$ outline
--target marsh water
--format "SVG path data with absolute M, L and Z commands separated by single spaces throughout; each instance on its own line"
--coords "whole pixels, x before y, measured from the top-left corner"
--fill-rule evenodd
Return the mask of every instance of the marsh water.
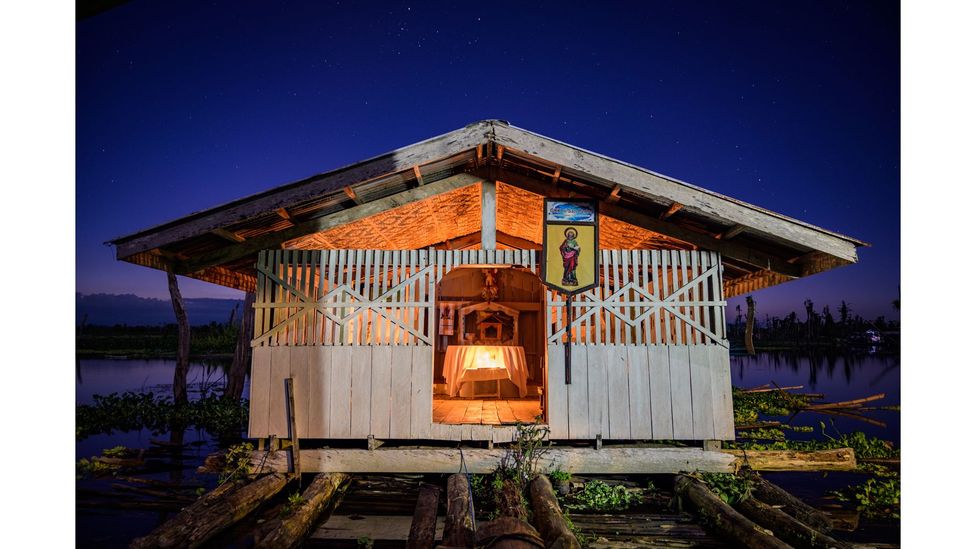
M 900 404 L 900 357 L 869 354 L 843 355 L 780 353 L 761 353 L 756 356 L 735 355 L 731 357 L 732 384 L 737 387 L 748 388 L 774 383 L 782 387 L 803 385 L 802 393 L 824 393 L 825 401 L 834 402 L 859 398 L 885 392 L 885 398 L 867 405 L 873 408 Z M 95 435 L 76 442 L 76 460 L 98 455 L 105 449 L 121 445 L 131 448 L 164 447 L 168 441 L 181 441 L 184 447 L 154 473 L 140 476 L 166 482 L 178 482 L 209 489 L 217 483 L 214 475 L 198 475 L 195 471 L 207 455 L 219 449 L 219 444 L 209 432 L 190 428 L 180 433 L 154 433 L 144 430 Z M 175 361 L 167 359 L 130 360 L 82 359 L 76 363 L 76 399 L 78 404 L 92 404 L 94 396 L 131 391 L 171 395 L 171 384 Z M 170 515 L 160 511 L 126 509 L 124 505 L 77 506 L 77 546 L 82 547 L 125 547 L 131 539 L 145 534 Z M 874 421 L 867 423 L 857 419 L 803 412 L 789 419 L 790 424 L 814 427 L 813 433 L 790 433 L 791 438 L 821 438 L 858 430 L 900 445 L 900 420 L 898 411 L 872 410 L 864 413 Z M 827 490 L 837 490 L 866 477 L 856 473 L 767 473 L 765 477 L 812 503 L 827 503 L 822 499 Z M 223 385 L 229 361 L 192 361 L 188 378 L 191 398 Z M 862 522 L 862 527 L 850 537 L 854 540 L 896 542 L 898 538 L 898 523 Z M 94 491 L 110 491 L 112 479 L 89 479 L 77 481 L 78 499 Z

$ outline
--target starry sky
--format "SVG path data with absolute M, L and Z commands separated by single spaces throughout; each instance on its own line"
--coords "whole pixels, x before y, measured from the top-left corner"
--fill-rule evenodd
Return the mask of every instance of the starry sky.
M 84 293 L 130 293 L 145 297 L 168 297 L 164 273 L 118 261 L 104 241 L 268 188 L 339 167 L 491 117 L 870 242 L 873 247 L 860 249 L 860 263 L 757 292 L 758 317 L 801 311 L 804 298 L 835 308 L 843 298 L 863 317 L 899 317 L 890 302 L 900 295 L 899 17 L 897 1 L 590 2 L 286 2 L 134 0 L 77 23 L 77 252 L 76 291 Z M 181 278 L 185 297 L 240 297 L 239 291 Z M 730 318 L 741 298 L 730 300 Z

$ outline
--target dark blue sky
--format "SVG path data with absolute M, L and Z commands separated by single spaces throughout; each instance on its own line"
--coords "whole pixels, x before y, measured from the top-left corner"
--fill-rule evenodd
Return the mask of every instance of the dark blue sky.
M 137 0 L 77 23 L 77 291 L 167 296 L 163 273 L 117 261 L 103 241 L 255 192 L 350 163 L 487 118 L 502 118 L 518 126 L 690 182 L 873 243 L 860 251 L 861 263 L 756 293 L 760 316 L 801 309 L 805 297 L 833 307 L 846 298 L 860 315 L 897 317 L 890 304 L 899 292 L 899 15 L 897 2 L 752 2 L 484 3 L 413 3 L 181 1 L 154 2 Z M 182 278 L 185 296 L 237 297 L 239 292 Z

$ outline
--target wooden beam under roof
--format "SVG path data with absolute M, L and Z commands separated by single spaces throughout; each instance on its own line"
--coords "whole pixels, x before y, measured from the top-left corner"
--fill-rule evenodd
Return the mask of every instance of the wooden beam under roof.
M 667 211 L 664 212 L 658 217 L 662 220 L 666 220 L 684 207 L 684 205 L 677 202 L 673 202 L 670 206 Z
M 542 245 L 541 244 L 500 231 L 496 231 L 496 236 L 498 242 L 516 249 L 527 250 L 542 250 Z
M 600 213 L 631 224 L 687 243 L 708 250 L 717 251 L 723 255 L 758 268 L 769 269 L 791 277 L 799 277 L 801 273 L 800 266 L 789 263 L 783 258 L 764 253 L 737 243 L 714 239 L 711 235 L 690 230 L 670 222 L 659 219 L 604 200 L 600 202 Z M 497 174 L 498 181 L 521 188 L 542 196 L 569 197 L 569 193 L 546 184 L 534 178 L 500 169 Z
M 413 168 L 413 172 L 419 186 L 420 186 L 424 185 L 424 181 L 419 165 L 414 165 Z
M 351 199 L 357 204 L 361 204 L 363 203 L 361 199 L 357 194 L 354 189 L 350 186 L 344 186 L 343 190 L 347 196 Z
M 246 239 L 238 234 L 222 228 L 217 228 L 210 232 L 216 235 L 226 239 L 233 242 L 244 242 Z
M 178 266 L 178 274 L 192 273 L 213 265 L 218 265 L 254 254 L 263 249 L 278 248 L 284 242 L 310 234 L 323 231 L 377 214 L 392 209 L 460 188 L 479 183 L 482 179 L 471 174 L 461 173 L 424 186 L 411 189 L 331 214 L 299 223 L 289 228 L 250 239 L 245 242 L 232 245 L 184 262 Z
M 292 218 L 287 209 L 283 208 L 279 208 L 275 211 L 281 218 L 289 223 L 293 226 L 295 226 L 295 222 Z
M 735 225 L 722 233 L 717 237 L 723 240 L 727 240 L 732 238 L 744 231 L 746 227 L 742 225 Z
M 616 203 L 619 199 L 619 194 L 622 188 L 620 184 L 615 184 L 609 195 L 607 199 L 610 203 Z

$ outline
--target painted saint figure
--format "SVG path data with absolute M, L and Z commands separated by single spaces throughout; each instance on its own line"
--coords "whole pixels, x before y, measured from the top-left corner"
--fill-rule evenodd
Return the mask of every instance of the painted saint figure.
M 574 228 L 570 227 L 564 231 L 565 239 L 559 248 L 560 253 L 563 261 L 563 270 L 562 284 L 566 286 L 579 286 L 576 274 L 580 252 L 580 247 L 577 241 L 578 231 Z

